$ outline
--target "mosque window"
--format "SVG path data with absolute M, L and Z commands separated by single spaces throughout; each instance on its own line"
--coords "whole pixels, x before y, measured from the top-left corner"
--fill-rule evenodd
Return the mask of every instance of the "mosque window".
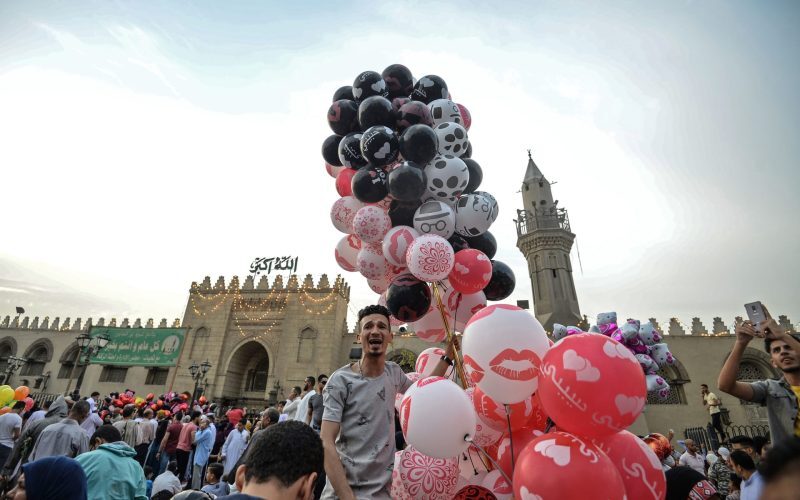
M 124 383 L 125 381 L 128 369 L 127 367 L 120 367 L 116 366 L 104 365 L 99 378 L 99 382 L 105 382 Z
M 78 371 L 72 373 L 78 351 L 79 350 L 78 346 L 73 346 L 73 348 L 68 350 L 62 357 L 61 363 L 57 378 L 62 379 L 67 379 L 78 375 Z M 82 366 L 84 363 L 80 363 Z
M 204 337 L 208 337 L 209 333 L 208 329 L 204 327 L 201 327 L 196 330 L 195 335 L 196 338 Z
M 27 358 L 27 362 L 22 369 L 20 375 L 30 375 L 35 376 L 40 375 L 44 372 L 44 368 L 48 358 L 48 350 L 46 346 L 40 345 L 30 352 Z
M 8 342 L 4 342 L 0 347 L 0 373 L 4 374 L 7 369 L 8 365 L 8 358 L 14 354 L 13 350 L 13 346 Z
M 149 368 L 148 371 L 145 383 L 147 385 L 165 385 L 167 381 L 169 370 L 168 368 Z

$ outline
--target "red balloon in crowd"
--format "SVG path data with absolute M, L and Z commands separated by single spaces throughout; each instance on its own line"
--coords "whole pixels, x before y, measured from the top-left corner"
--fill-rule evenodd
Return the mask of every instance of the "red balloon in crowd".
M 357 170 L 349 168 L 343 168 L 336 176 L 336 188 L 339 195 L 343 197 L 352 195 L 352 189 L 351 184 L 353 176 L 356 174 Z
M 453 270 L 449 274 L 448 279 L 454 290 L 462 293 L 469 294 L 476 293 L 484 289 L 490 282 L 492 275 L 492 265 L 491 261 L 484 253 L 479 250 L 473 249 L 464 249 L 455 253 Z
M 627 499 L 644 499 L 661 500 L 665 498 L 666 492 L 666 478 L 659 459 L 651 448 L 643 441 L 627 430 L 609 436 L 593 440 L 593 443 L 605 453 L 616 467 L 624 483 Z
M 588 441 L 564 432 L 552 432 L 543 435 L 530 442 L 521 452 L 514 468 L 513 489 L 516 498 L 559 498 L 568 499 L 597 498 L 620 499 L 625 498 L 625 486 L 612 460 L 596 447 Z
M 592 333 L 567 336 L 548 350 L 542 361 L 541 375 L 539 379 L 539 395 L 547 414 L 558 424 L 559 428 L 577 435 L 593 438 L 614 434 L 630 426 L 641 413 L 646 402 L 646 387 L 644 373 L 635 357 L 626 346 L 604 335 Z
M 145 399 L 147 400 L 145 401 L 152 401 L 155 397 L 156 396 L 152 393 L 148 393 Z
M 198 401 L 201 405 L 206 404 L 207 400 L 205 396 L 200 396 Z
M 534 406 L 533 395 L 529 398 L 521 402 L 508 405 L 508 415 L 504 405 L 498 403 L 488 396 L 476 385 L 474 391 L 473 404 L 478 415 L 480 415 L 486 423 L 494 429 L 501 431 L 507 431 L 509 427 L 509 419 L 512 432 L 527 426 L 527 425 L 534 416 L 535 409 Z
M 512 456 L 511 449 L 513 443 L 513 451 L 514 463 L 516 463 L 522 451 L 526 445 L 542 434 L 541 432 L 530 428 L 524 428 L 513 432 L 510 440 L 507 434 L 500 440 L 497 449 L 496 459 L 501 469 L 511 478 L 514 470 L 512 466 Z

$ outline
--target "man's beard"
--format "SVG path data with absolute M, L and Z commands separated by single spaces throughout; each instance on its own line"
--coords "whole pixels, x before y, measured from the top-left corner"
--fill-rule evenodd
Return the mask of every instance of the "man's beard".
M 376 358 L 381 356 L 385 354 L 382 352 L 375 352 L 369 351 L 365 354 L 368 356 L 375 358 Z
M 800 365 L 798 365 L 785 369 L 781 369 L 783 373 L 795 373 L 800 372 Z

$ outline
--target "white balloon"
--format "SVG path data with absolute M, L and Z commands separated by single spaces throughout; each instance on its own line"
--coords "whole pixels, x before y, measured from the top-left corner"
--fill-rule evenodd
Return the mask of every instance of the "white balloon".
M 469 180 L 469 171 L 465 163 L 459 158 L 450 154 L 444 155 L 437 155 L 425 166 L 424 171 L 427 180 L 426 193 L 422 199 L 433 199 L 446 202 L 451 205 L 456 203 L 456 201 L 468 184 Z
M 446 296 L 447 306 L 451 313 L 455 311 L 454 317 L 455 321 L 455 330 L 463 332 L 468 322 L 472 317 L 475 314 L 487 305 L 487 300 L 483 290 L 472 294 L 464 294 L 451 289 Z
M 447 240 L 438 235 L 432 234 L 426 234 L 416 238 L 407 249 L 406 262 L 409 272 L 422 281 L 434 282 L 446 279 L 452 270 L 455 260 L 453 248 Z
M 359 209 L 356 213 L 353 219 L 353 233 L 366 243 L 380 243 L 386 234 L 391 228 L 391 220 L 387 212 L 380 207 L 375 205 L 368 205 Z
M 438 343 L 443 342 L 446 338 L 446 332 L 443 319 L 439 309 L 434 302 L 428 312 L 422 318 L 415 322 L 408 324 L 417 337 L 427 342 L 434 343 Z M 451 329 L 454 328 L 454 323 L 449 311 L 445 310 L 445 314 Z
M 404 267 L 406 264 L 406 253 L 409 246 L 420 233 L 413 228 L 408 226 L 397 226 L 390 229 L 383 238 L 382 245 L 384 256 L 391 265 Z
M 355 271 L 357 261 L 358 253 L 362 247 L 362 243 L 358 237 L 354 235 L 345 235 L 337 244 L 335 250 L 335 257 L 338 264 L 346 271 Z
M 461 196 L 458 200 L 455 206 L 455 211 L 456 223 L 455 230 L 460 235 L 468 237 L 473 237 L 485 233 L 490 227 L 496 217 L 496 210 L 493 216 L 492 209 L 498 205 L 492 204 L 490 200 L 483 195 L 474 193 Z
M 439 154 L 450 154 L 461 157 L 466 152 L 469 142 L 466 129 L 461 125 L 451 122 L 445 122 L 438 125 L 434 126 L 434 131 L 438 138 L 438 150 Z
M 529 312 L 518 307 L 505 304 L 495 304 L 484 308 L 472 317 L 466 326 L 462 343 L 465 370 L 469 378 L 488 396 L 499 403 L 508 404 L 516 403 L 530 397 L 538 388 L 538 379 L 541 361 L 549 347 L 549 342 L 543 327 Z
M 420 374 L 420 378 L 425 378 L 430 376 L 440 360 L 445 354 L 445 350 L 439 347 L 432 347 L 424 350 L 419 354 L 415 363 L 415 372 Z M 452 372 L 453 367 L 450 367 L 445 375 L 449 377 Z
M 424 203 L 416 210 L 413 219 L 414 228 L 421 234 L 436 234 L 446 239 L 450 238 L 455 230 L 455 214 L 452 208 L 447 204 L 440 201 L 432 200 Z
M 454 383 L 442 377 L 428 377 L 415 383 L 415 389 L 402 400 L 400 415 L 401 427 L 407 442 L 423 454 L 436 458 L 454 458 L 467 449 L 475 433 L 477 417 L 471 402 L 462 389 Z
M 337 200 L 332 206 L 330 215 L 334 226 L 343 233 L 349 234 L 353 233 L 352 223 L 356 213 L 364 204 L 352 196 L 346 196 Z M 454 215 L 453 217 L 453 226 L 454 224 Z
M 460 110 L 456 104 L 449 99 L 436 99 L 428 104 L 434 126 L 447 122 L 451 122 L 463 125 L 463 121 Z
M 473 442 L 482 448 L 494 444 L 503 437 L 503 431 L 497 430 L 490 426 L 483 418 L 480 413 L 476 412 L 477 421 L 476 422 L 476 433 Z M 472 403 L 474 396 L 475 387 L 470 387 L 465 390 L 465 393 Z
M 357 259 L 357 269 L 367 279 L 377 280 L 385 276 L 388 270 L 388 263 L 381 253 L 374 246 L 364 245 L 359 252 Z

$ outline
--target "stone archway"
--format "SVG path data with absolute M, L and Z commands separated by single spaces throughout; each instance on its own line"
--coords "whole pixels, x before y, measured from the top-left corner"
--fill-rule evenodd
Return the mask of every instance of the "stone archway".
M 241 344 L 234 350 L 229 359 L 225 371 L 225 381 L 223 387 L 223 398 L 237 400 L 250 400 L 262 402 L 268 398 L 268 384 L 270 363 L 268 351 L 261 343 L 255 340 L 251 340 Z

